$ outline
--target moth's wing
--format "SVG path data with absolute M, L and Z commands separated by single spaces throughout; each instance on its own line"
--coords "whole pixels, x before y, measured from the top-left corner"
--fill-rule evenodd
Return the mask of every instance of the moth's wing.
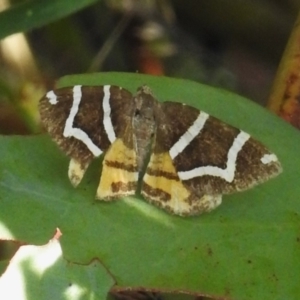
M 129 133 L 131 124 L 133 106 L 132 95 L 129 91 L 116 86 L 78 86 L 57 89 L 49 92 L 42 98 L 39 105 L 39 109 L 42 123 L 52 138 L 58 145 L 71 159 L 69 167 L 69 178 L 75 187 L 81 180 L 87 167 L 93 159 L 109 149 L 109 153 L 116 152 L 122 139 L 125 148 L 133 148 L 133 140 Z M 113 179 L 106 165 L 108 159 L 114 159 L 110 156 L 105 156 L 103 162 L 104 165 L 101 178 L 105 178 L 106 182 L 105 187 L 108 187 L 108 177 L 112 183 Z M 102 188 L 98 188 L 98 192 L 97 197 L 101 197 Z M 132 157 L 129 159 L 134 160 L 135 153 L 130 153 Z M 124 177 L 120 172 L 116 172 L 117 176 Z M 101 179 L 99 186 L 105 181 Z M 115 178 L 119 183 L 119 177 Z
M 137 188 L 138 176 L 137 156 L 133 138 L 132 122 L 130 122 L 124 127 L 125 131 L 119 139 L 118 137 L 105 154 L 103 161 L 103 165 L 101 177 L 96 196 L 97 199 L 107 201 L 120 198 L 122 196 L 126 196 L 135 194 Z
M 183 216 L 188 215 L 194 215 L 210 211 L 221 204 L 222 199 L 221 195 L 213 195 L 203 194 L 199 196 L 186 186 L 183 183 L 178 176 L 176 169 L 168 152 L 168 151 L 161 152 L 157 149 L 161 148 L 158 144 L 156 139 L 147 169 L 144 175 L 141 191 L 141 193 L 149 202 L 166 210 L 172 213 Z
M 157 129 L 153 152 L 144 177 L 144 184 L 142 188 L 143 195 L 150 201 L 169 210 L 174 213 L 182 215 L 187 214 L 196 214 L 212 209 L 221 203 L 221 194 L 244 190 L 275 176 L 281 171 L 281 166 L 276 156 L 260 143 L 252 138 L 246 133 L 192 107 L 180 103 L 166 102 L 160 105 L 160 110 L 156 113 L 157 123 Z M 163 172 L 168 169 L 168 173 Z M 205 205 L 200 204 L 204 201 Z

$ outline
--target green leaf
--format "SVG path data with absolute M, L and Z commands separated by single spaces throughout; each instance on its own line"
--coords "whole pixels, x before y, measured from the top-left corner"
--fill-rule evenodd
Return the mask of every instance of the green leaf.
M 65 259 L 72 262 L 86 263 L 97 257 L 121 286 L 161 288 L 169 290 L 185 290 L 235 299 L 296 299 L 300 293 L 299 279 L 300 271 L 300 244 L 299 239 L 300 203 L 296 195 L 300 195 L 299 174 L 300 156 L 299 132 L 261 107 L 237 95 L 190 81 L 136 74 L 101 73 L 65 77 L 60 80 L 59 86 L 79 84 L 99 85 L 104 84 L 117 84 L 134 92 L 139 85 L 148 84 L 158 99 L 180 101 L 190 104 L 250 133 L 276 153 L 283 165 L 284 172 L 274 179 L 246 192 L 224 196 L 222 205 L 213 212 L 196 217 L 183 218 L 170 215 L 144 202 L 140 196 L 130 197 L 111 203 L 93 201 L 99 179 L 101 162 L 96 160 L 77 189 L 73 188 L 67 178 L 68 159 L 58 149 L 48 136 L 14 137 L 0 137 L 0 238 L 7 239 L 11 238 L 33 244 L 44 243 L 57 226 L 63 233 L 61 241 Z
M 27 31 L 47 24 L 67 16 L 78 11 L 83 8 L 98 1 L 96 0 L 79 0 L 75 1 L 71 0 L 63 0 L 65 1 L 57 0 L 46 1 L 34 0 L 29 1 L 24 1 L 18 5 L 15 5 L 8 9 L 0 13 L 0 39 L 5 37 L 14 33 Z

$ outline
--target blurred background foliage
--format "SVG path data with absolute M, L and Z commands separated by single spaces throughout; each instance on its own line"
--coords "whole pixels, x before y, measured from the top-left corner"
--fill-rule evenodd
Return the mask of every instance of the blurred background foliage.
M 55 85 L 55 80 L 64 75 L 78 73 L 109 71 L 136 72 L 190 79 L 236 92 L 263 105 L 267 104 L 275 74 L 300 9 L 300 0 L 254 0 L 250 1 L 238 0 L 225 1 L 221 0 L 146 0 L 142 1 L 134 0 L 77 0 L 51 1 L 33 0 L 29 1 L 13 0 L 0 0 L 0 34 L 3 38 L 0 42 L 0 134 L 33 134 L 41 131 L 37 106 L 39 100 L 46 91 Z M 118 293 L 110 295 L 116 299 L 161 299 L 159 295 L 133 291 L 124 295 Z M 11 256 L 19 245 L 6 243 L 6 248 L 0 247 L 0 256 L 6 258 L 8 251 Z
M 1 40 L 0 49 L 1 68 L 0 75 L 0 134 L 26 134 L 40 132 L 37 103 L 46 90 L 54 85 L 55 79 L 67 74 L 107 71 L 117 71 L 136 72 L 190 79 L 230 90 L 247 97 L 263 105 L 266 104 L 274 76 L 295 21 L 300 7 L 299 0 L 255 0 L 251 1 L 233 0 L 229 1 L 215 0 L 211 1 L 187 0 L 144 0 L 114 0 L 98 1 L 94 0 L 64 1 L 16 1 L 0 0 L 0 7 L 3 12 L 0 16 L 0 37 L 20 30 L 25 32 L 11 35 Z

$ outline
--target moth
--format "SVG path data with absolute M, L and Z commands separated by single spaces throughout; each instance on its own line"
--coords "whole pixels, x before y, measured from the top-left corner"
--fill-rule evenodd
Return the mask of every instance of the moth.
M 119 86 L 88 86 L 77 85 L 49 91 L 40 101 L 39 108 L 42 123 L 52 138 L 70 159 L 68 175 L 71 182 L 76 188 L 93 159 L 103 154 L 102 172 L 96 195 L 97 199 L 107 201 L 135 194 L 139 185 L 142 196 L 151 203 L 177 215 L 188 216 L 210 211 L 221 204 L 222 195 L 248 189 L 273 177 L 281 172 L 281 165 L 277 157 L 259 142 L 251 137 L 248 133 L 229 125 L 206 113 L 183 103 L 157 101 L 149 87 L 144 85 L 138 89 L 135 95 Z

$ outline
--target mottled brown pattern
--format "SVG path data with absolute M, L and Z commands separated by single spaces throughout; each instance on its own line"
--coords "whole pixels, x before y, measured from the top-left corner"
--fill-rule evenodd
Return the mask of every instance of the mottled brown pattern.
M 192 179 L 183 182 L 185 186 L 195 193 L 202 195 L 203 193 L 208 194 L 225 194 L 248 189 L 269 179 L 277 175 L 281 170 L 280 162 L 275 162 L 265 165 L 260 160 L 263 155 L 270 152 L 262 145 L 258 142 L 251 138 L 246 143 L 238 155 L 236 163 L 236 170 L 234 180 L 230 183 L 219 177 L 207 176 L 196 177 Z
M 156 141 L 155 146 L 153 150 L 156 153 L 160 153 L 168 151 L 179 139 L 193 123 L 199 114 L 199 110 L 181 103 L 171 102 L 166 102 L 162 103 L 159 103 L 155 111 L 157 124 Z
M 215 166 L 224 169 L 226 168 L 226 164 L 228 152 L 233 143 L 234 140 L 240 131 L 237 129 L 226 124 L 221 122 L 213 117 L 209 117 L 199 135 L 186 147 L 184 151 L 175 158 L 174 162 L 176 165 L 178 171 L 183 171 L 190 170 L 196 167 L 207 166 Z
M 111 92 L 111 98 L 110 102 L 111 108 L 111 117 L 116 136 L 121 138 L 126 134 L 127 138 L 122 140 L 127 147 L 132 149 L 133 138 L 132 119 L 135 111 L 134 102 L 132 101 L 133 97 L 131 93 L 128 91 L 115 86 L 112 86 L 110 90 Z

